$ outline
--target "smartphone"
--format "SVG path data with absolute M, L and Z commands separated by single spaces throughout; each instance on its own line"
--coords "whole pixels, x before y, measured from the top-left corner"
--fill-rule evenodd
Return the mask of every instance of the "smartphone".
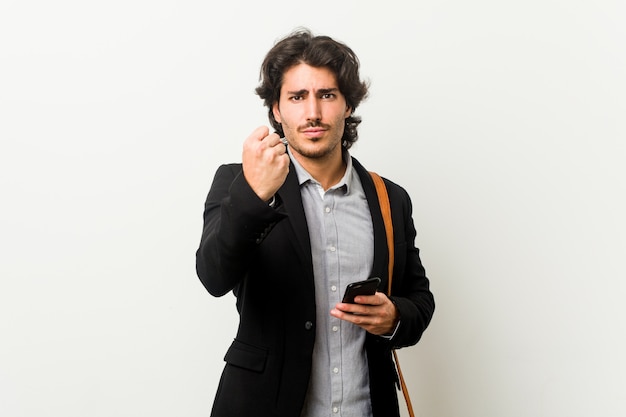
M 381 279 L 377 277 L 373 277 L 366 280 L 352 283 L 347 286 L 342 302 L 345 303 L 354 303 L 354 298 L 358 295 L 374 295 L 381 281 Z

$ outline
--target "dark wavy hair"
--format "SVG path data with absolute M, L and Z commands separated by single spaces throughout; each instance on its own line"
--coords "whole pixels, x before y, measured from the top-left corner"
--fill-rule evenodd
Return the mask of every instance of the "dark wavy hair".
M 328 68 L 333 72 L 337 79 L 339 89 L 351 110 L 350 116 L 345 119 L 345 127 L 342 139 L 342 144 L 347 150 L 358 140 L 357 126 L 361 123 L 361 117 L 353 115 L 355 110 L 361 102 L 367 97 L 369 84 L 360 80 L 359 71 L 359 60 L 353 51 L 346 45 L 327 36 L 314 36 L 307 28 L 300 28 L 278 41 L 267 54 L 262 64 L 260 72 L 260 84 L 255 90 L 256 94 L 263 100 L 268 109 L 269 120 L 272 126 L 280 135 L 285 136 L 281 124 L 275 120 L 272 109 L 273 104 L 279 101 L 284 73 L 291 68 L 301 63 L 320 68 Z

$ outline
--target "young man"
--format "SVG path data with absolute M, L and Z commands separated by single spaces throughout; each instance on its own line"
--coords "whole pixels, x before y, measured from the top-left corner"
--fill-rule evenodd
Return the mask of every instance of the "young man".
M 373 182 L 366 169 L 347 151 L 357 139 L 357 127 L 361 120 L 353 113 L 367 94 L 367 84 L 360 80 L 358 59 L 349 47 L 326 36 L 313 36 L 308 30 L 297 31 L 282 39 L 268 52 L 261 69 L 261 82 L 256 92 L 265 101 L 274 133 L 266 127 L 256 128 L 243 144 L 242 164 L 227 164 L 218 168 L 205 204 L 204 226 L 196 264 L 199 278 L 211 295 L 220 296 L 232 291 L 236 297 L 240 321 L 236 337 L 225 357 L 226 363 L 211 414 L 217 417 L 269 416 L 304 417 L 330 416 L 387 417 L 399 416 L 395 369 L 390 350 L 416 344 L 431 320 L 435 302 L 414 242 L 416 234 L 411 215 L 411 200 L 403 188 L 385 179 L 392 211 L 395 242 L 395 264 L 391 297 L 386 297 L 388 252 L 382 216 Z M 340 302 L 347 284 L 376 276 L 383 279 L 375 295 L 357 297 L 354 304 Z

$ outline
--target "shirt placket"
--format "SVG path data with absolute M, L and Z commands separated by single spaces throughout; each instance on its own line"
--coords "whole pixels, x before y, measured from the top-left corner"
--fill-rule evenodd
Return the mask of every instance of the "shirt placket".
M 325 245 L 327 253 L 328 298 L 331 308 L 340 301 L 339 297 L 340 279 L 339 273 L 340 269 L 339 258 L 338 237 L 338 233 L 335 214 L 335 189 L 325 193 L 323 201 L 324 222 L 324 226 L 326 233 L 326 240 Z M 332 415 L 340 416 L 343 387 L 342 382 L 342 354 L 336 354 L 342 352 L 341 333 L 341 323 L 339 319 L 332 317 L 329 323 L 330 329 L 328 329 L 329 336 L 330 366 L 329 368 L 331 385 L 331 407 Z

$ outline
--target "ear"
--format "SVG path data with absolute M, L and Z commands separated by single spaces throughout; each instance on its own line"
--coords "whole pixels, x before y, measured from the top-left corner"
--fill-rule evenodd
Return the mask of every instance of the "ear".
M 272 110 L 274 117 L 278 123 L 282 123 L 281 117 L 280 116 L 280 112 L 278 102 L 275 102 L 272 107 Z
M 348 118 L 352 114 L 353 110 L 351 107 L 346 105 L 346 110 L 344 115 L 344 119 Z

